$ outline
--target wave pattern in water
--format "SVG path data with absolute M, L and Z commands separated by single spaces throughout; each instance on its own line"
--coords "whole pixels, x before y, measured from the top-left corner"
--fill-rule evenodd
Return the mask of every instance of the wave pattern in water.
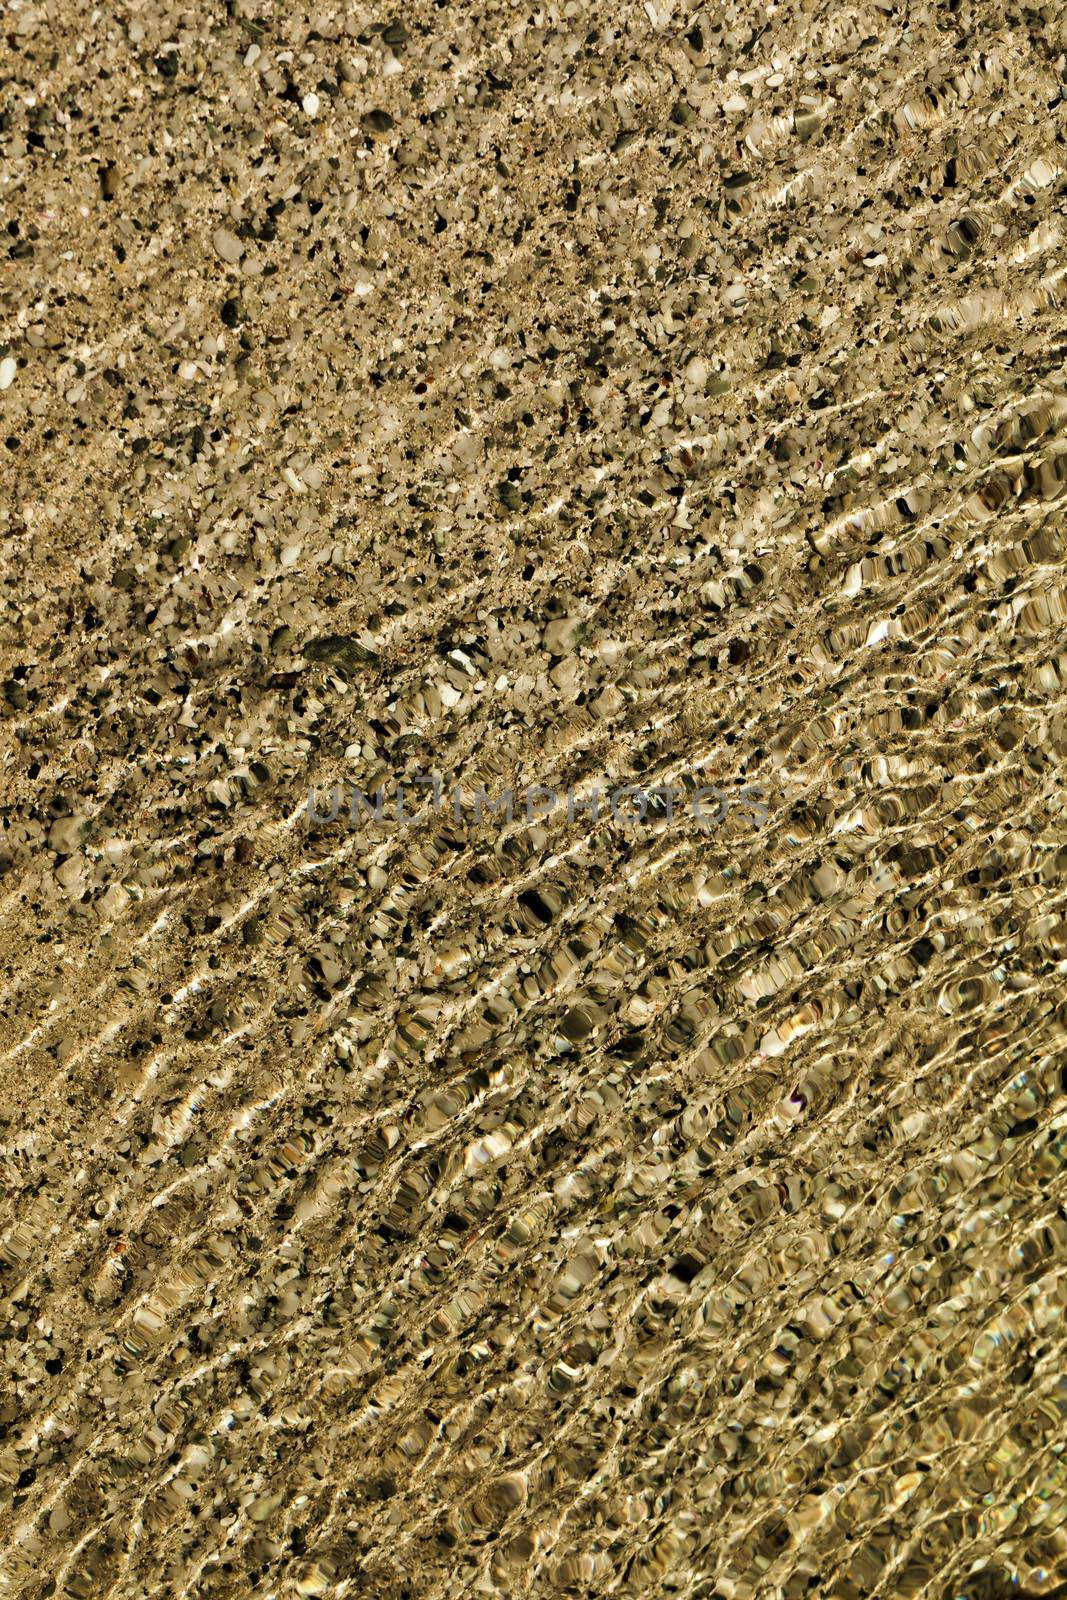
M 7 248 L 0 397 L 9 461 L 4 523 L 2 899 L 0 1595 L 23 1598 L 603 1595 L 860 1600 L 1053 1592 L 1066 1556 L 1065 1372 L 1066 668 L 1063 28 L 1054 8 L 680 9 L 669 4 L 409 9 L 401 18 L 193 4 L 176 16 L 95 14 L 90 48 L 58 0 L 5 18 Z M 308 788 L 409 784 L 435 770 L 450 791 L 764 785 L 765 821 L 732 807 L 714 829 L 599 814 L 309 822 Z

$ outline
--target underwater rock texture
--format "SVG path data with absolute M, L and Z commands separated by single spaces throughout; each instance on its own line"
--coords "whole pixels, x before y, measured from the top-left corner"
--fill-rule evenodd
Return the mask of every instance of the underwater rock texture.
M 1067 1577 L 1065 699 L 1067 679 L 1065 13 L 1004 4 L 496 4 L 366 7 L 7 0 L 0 23 L 0 824 L 0 1595 L 5 1600 L 260 1600 L 305 1595 L 451 1600 L 471 1595 L 986 1600 Z M 724 799 L 709 825 L 692 801 L 708 785 Z

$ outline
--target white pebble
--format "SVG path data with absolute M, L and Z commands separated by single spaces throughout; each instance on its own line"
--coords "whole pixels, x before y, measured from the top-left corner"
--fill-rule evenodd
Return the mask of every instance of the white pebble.
M 308 116 L 314 118 L 318 113 L 320 106 L 320 100 L 318 95 L 314 92 L 310 92 L 302 98 L 302 105 L 303 109 Z
M 17 372 L 17 363 L 15 357 L 9 356 L 0 360 L 0 392 L 10 387 L 14 380 Z
M 218 228 L 213 235 L 213 245 L 218 255 L 226 262 L 234 265 L 239 262 L 244 252 L 244 247 L 234 234 L 225 228 Z

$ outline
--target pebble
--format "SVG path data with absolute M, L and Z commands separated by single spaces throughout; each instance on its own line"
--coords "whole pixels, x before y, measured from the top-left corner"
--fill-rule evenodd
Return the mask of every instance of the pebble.
M 220 227 L 213 232 L 212 240 L 215 251 L 221 259 L 229 264 L 234 265 L 238 263 L 245 252 L 243 244 L 232 232 L 225 228 Z
M 17 362 L 15 357 L 7 356 L 0 360 L 0 391 L 8 389 L 14 381 L 17 371 Z

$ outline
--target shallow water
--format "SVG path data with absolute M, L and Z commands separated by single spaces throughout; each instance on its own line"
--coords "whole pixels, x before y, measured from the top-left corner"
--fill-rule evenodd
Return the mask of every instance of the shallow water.
M 9 8 L 1 44 L 7 269 L 0 281 L 3 836 L 1 840 L 0 1594 L 6 1597 L 591 1596 L 981 1600 L 1050 1593 L 1066 1577 L 1067 1103 L 1065 380 L 1063 23 L 1052 8 L 671 9 L 670 5 L 409 9 L 401 16 L 243 6 L 84 15 L 60 1 Z

